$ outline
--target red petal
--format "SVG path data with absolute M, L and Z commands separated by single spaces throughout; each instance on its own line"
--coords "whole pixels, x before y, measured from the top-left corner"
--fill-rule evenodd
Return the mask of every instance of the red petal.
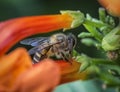
M 71 25 L 71 23 L 73 19 L 72 17 L 66 14 L 62 15 L 55 15 L 39 16 L 35 16 L 19 18 L 6 21 L 1 23 L 0 26 L 0 45 L 1 43 L 0 48 L 0 56 L 1 56 L 6 52 L 16 43 L 22 39 L 29 36 L 40 33 L 45 33 L 53 31 L 64 28 L 69 28 Z

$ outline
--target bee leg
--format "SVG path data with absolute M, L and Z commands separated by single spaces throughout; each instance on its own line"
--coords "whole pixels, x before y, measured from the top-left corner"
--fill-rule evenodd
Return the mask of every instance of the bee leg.
M 70 60 L 74 59 L 72 58 L 73 54 L 72 56 L 72 51 L 69 51 L 68 55 L 67 53 L 69 60 Z
M 69 56 L 68 56 L 62 52 L 61 51 L 61 55 L 62 59 L 70 63 L 71 65 L 72 63 L 70 59 Z

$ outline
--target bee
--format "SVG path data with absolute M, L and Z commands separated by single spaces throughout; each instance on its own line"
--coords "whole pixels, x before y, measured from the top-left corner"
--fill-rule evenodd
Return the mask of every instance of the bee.
M 32 48 L 28 51 L 30 55 L 33 55 L 33 64 L 37 63 L 43 59 L 48 58 L 52 57 L 50 56 L 54 56 L 59 59 L 60 59 L 60 58 L 71 63 L 72 57 L 72 51 L 74 48 L 76 44 L 76 38 L 73 34 L 69 33 L 70 34 L 66 35 L 62 33 L 59 33 L 55 34 L 49 37 L 42 37 L 30 38 L 20 41 L 20 43 L 26 45 L 30 45 L 34 47 Z

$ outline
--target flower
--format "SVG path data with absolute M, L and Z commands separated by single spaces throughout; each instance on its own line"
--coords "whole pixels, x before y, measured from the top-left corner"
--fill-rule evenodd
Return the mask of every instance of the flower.
M 32 66 L 32 61 L 26 50 L 23 48 L 17 48 L 17 49 L 9 54 L 4 56 L 0 58 L 0 65 L 1 63 L 0 72 L 0 92 L 47 92 L 47 90 L 51 90 L 59 83 L 60 77 L 60 71 L 58 66 L 51 60 L 44 60 L 43 62 L 39 63 L 35 66 Z M 48 74 L 49 76 L 49 77 L 47 76 Z M 44 67 L 45 66 L 47 67 Z
M 71 65 L 70 63 L 63 61 L 65 60 L 59 60 L 57 61 L 56 61 L 59 67 L 60 67 L 61 75 L 61 79 L 60 83 L 64 83 L 73 81 L 77 80 L 81 79 L 79 80 L 83 80 L 87 79 L 88 72 L 87 71 L 81 72 L 79 72 L 80 70 L 81 63 L 77 62 L 74 60 L 73 60 Z
M 73 28 L 79 26 L 84 20 L 84 15 L 79 11 L 62 11 L 62 16 L 61 14 L 55 15 L 51 15 L 35 16 L 18 18 L 5 21 L 0 23 L 0 49 L 0 65 L 3 67 L 0 67 L 0 91 L 7 92 L 33 92 L 45 92 L 50 91 L 61 81 L 60 83 L 63 83 L 79 79 L 84 79 L 86 75 L 86 73 L 83 74 L 83 76 L 78 73 L 80 65 L 81 64 L 74 61 L 73 60 L 73 64 L 68 63 L 64 60 L 58 61 L 49 60 L 49 59 L 41 61 L 42 62 L 35 64 L 37 65 L 32 65 L 32 61 L 26 50 L 23 48 L 18 48 L 10 53 L 6 54 L 5 53 L 16 43 L 22 39 L 29 36 L 40 33 L 46 33 L 54 31 L 62 28 L 66 30 L 67 29 Z
M 1 45 L 0 46 L 0 56 L 1 56 L 5 53 L 16 43 L 22 39 L 26 37 L 40 33 L 46 33 L 54 31 L 60 29 L 67 29 L 74 28 L 78 26 L 82 23 L 84 19 L 84 14 L 79 11 L 68 11 L 64 12 L 62 11 L 63 14 L 49 15 L 37 16 L 25 17 L 19 18 L 8 20 L 4 22 L 1 22 L 0 25 L 0 35 L 4 35 L 5 36 L 0 36 L 0 44 L 3 44 Z
M 103 5 L 111 14 L 119 17 L 120 15 L 120 0 L 98 0 L 102 6 Z
M 81 64 L 75 61 L 71 62 L 73 63 L 71 64 L 63 60 L 54 61 L 49 59 L 46 59 L 42 61 L 41 62 L 34 65 L 32 65 L 32 61 L 26 50 L 27 49 L 21 48 L 17 48 L 17 49 L 7 55 L 4 55 L 4 56 L 0 58 L 0 65 L 1 63 L 0 72 L 0 92 L 45 92 L 49 91 L 49 92 L 53 90 L 55 86 L 56 86 L 59 84 L 73 81 L 81 79 L 82 80 L 86 79 L 88 73 L 86 71 L 81 73 L 80 74 L 79 69 Z

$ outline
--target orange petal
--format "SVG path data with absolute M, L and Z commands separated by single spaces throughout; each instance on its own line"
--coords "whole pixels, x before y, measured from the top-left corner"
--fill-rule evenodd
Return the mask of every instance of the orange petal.
M 116 16 L 120 16 L 120 0 L 98 0 L 111 14 Z
M 9 90 L 9 88 L 11 88 L 14 84 L 18 76 L 24 72 L 32 67 L 31 59 L 30 58 L 26 50 L 22 48 L 19 48 L 17 49 L 9 54 L 9 55 L 4 56 L 0 58 L 0 66 L 1 64 L 0 71 L 0 86 L 5 90 Z M 1 88 L 0 90 L 2 90 Z
M 14 19 L 3 22 L 0 23 L 0 36 L 1 34 L 0 39 L 0 56 L 1 56 L 6 52 L 17 42 L 26 37 L 36 34 L 41 33 L 45 33 L 53 31 L 64 28 L 70 28 L 73 18 L 70 15 L 66 14 L 61 15 L 59 14 L 60 15 L 55 15 L 39 16 L 35 16 L 19 18 Z
M 56 63 L 60 66 L 61 72 L 61 83 L 64 83 L 73 81 L 78 80 L 82 80 L 86 79 L 88 74 L 87 71 L 80 73 L 79 70 L 81 64 L 79 62 L 73 61 L 72 60 L 72 64 L 62 60 L 58 60 Z
M 24 73 L 24 74 L 20 76 L 13 89 L 12 88 L 12 92 L 14 89 L 14 92 L 49 92 L 59 83 L 60 77 L 60 72 L 59 68 L 56 63 L 55 63 L 51 60 L 47 59 L 45 60 L 44 60 L 36 65 L 31 69 L 30 69 Z

